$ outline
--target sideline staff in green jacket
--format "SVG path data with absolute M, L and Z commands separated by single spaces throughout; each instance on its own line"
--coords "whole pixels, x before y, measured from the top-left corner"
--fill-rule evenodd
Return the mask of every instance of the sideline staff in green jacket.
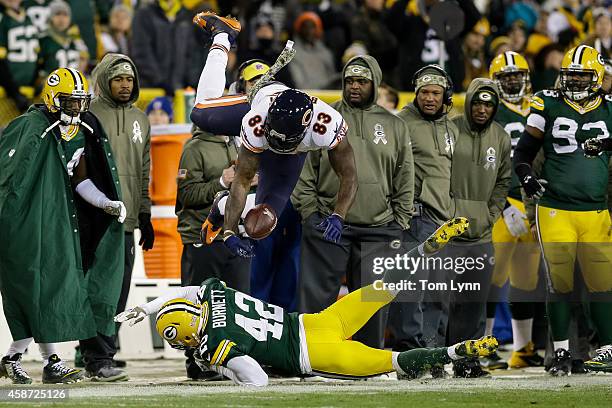
M 144 250 L 152 249 L 154 241 L 154 233 L 151 221 L 151 202 L 148 193 L 150 165 L 150 126 L 146 115 L 134 105 L 139 95 L 139 83 L 137 71 L 133 63 L 127 56 L 120 54 L 107 54 L 92 72 L 95 85 L 95 96 L 91 104 L 91 111 L 100 121 L 108 137 L 116 161 L 123 197 L 127 210 L 127 217 L 125 223 L 125 261 L 122 291 L 117 307 L 117 313 L 123 312 L 128 297 L 135 254 L 133 232 L 137 226 L 141 232 L 140 244 Z M 108 344 L 108 350 L 101 346 L 104 353 L 112 356 L 117 352 L 114 340 Z
M 470 226 L 467 232 L 447 248 L 447 254 L 455 260 L 454 265 L 464 262 L 461 269 L 457 268 L 450 278 L 457 284 L 462 283 L 479 284 L 480 288 L 473 286 L 474 291 L 442 293 L 440 295 L 450 300 L 447 335 L 447 342 L 452 343 L 453 339 L 460 338 L 469 334 L 484 334 L 485 326 L 485 309 L 494 263 L 494 253 L 492 241 L 492 227 L 500 216 L 504 207 L 511 179 L 511 142 L 502 126 L 493 120 L 499 105 L 499 92 L 496 84 L 491 79 L 477 78 L 470 83 L 466 95 L 465 114 L 453 120 L 460 132 L 453 154 L 453 171 L 451 177 L 451 189 L 456 209 L 455 213 L 469 219 Z M 456 377 L 479 377 L 489 375 L 480 365 L 477 359 L 468 359 L 453 365 Z
M 338 178 L 332 168 L 326 152 L 318 151 L 309 153 L 299 181 L 292 195 L 292 202 L 304 221 L 301 248 L 301 273 L 299 285 L 299 311 L 306 313 L 318 312 L 336 301 L 342 278 L 346 273 L 349 290 L 353 291 L 374 281 L 376 277 L 372 270 L 362 276 L 361 265 L 366 252 L 373 252 L 361 247 L 362 242 L 379 243 L 388 247 L 390 242 L 401 239 L 402 231 L 409 225 L 413 204 L 413 162 L 408 129 L 403 121 L 377 104 L 377 90 L 382 78 L 380 67 L 372 56 L 359 56 L 349 60 L 343 71 L 343 99 L 331 105 L 344 117 L 348 125 L 347 137 L 353 147 L 357 168 L 358 190 L 355 200 L 346 216 L 344 230 L 338 244 L 325 241 L 316 227 L 333 211 L 339 187 Z M 371 347 L 382 348 L 387 309 L 375 315 L 353 338 Z

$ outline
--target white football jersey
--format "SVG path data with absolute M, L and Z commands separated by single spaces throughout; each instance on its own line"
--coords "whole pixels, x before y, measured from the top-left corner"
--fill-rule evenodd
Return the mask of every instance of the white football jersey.
M 311 96 L 313 103 L 313 116 L 304 138 L 292 154 L 296 153 L 322 149 L 328 150 L 336 147 L 346 135 L 348 127 L 341 114 L 324 102 L 317 98 Z M 273 83 L 262 88 L 255 96 L 250 111 L 242 118 L 241 137 L 241 143 L 252 152 L 259 154 L 270 147 L 265 137 L 263 128 L 267 115 L 270 106 L 278 94 L 289 88 L 281 83 Z

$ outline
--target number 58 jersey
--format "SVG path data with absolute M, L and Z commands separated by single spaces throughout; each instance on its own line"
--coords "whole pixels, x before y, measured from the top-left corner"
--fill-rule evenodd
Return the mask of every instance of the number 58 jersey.
M 197 294 L 198 302 L 208 310 L 199 348 L 201 356 L 212 366 L 226 366 L 227 362 L 235 357 L 248 355 L 261 364 L 271 366 L 287 375 L 297 375 L 301 373 L 300 352 L 299 318 L 297 313 L 289 313 L 280 307 L 272 305 L 225 286 L 221 281 L 215 278 L 210 278 L 204 281 Z
M 337 146 L 346 135 L 348 127 L 341 114 L 326 103 L 315 97 L 311 97 L 314 111 L 305 114 L 303 121 L 310 121 L 304 137 L 294 153 L 305 152 L 313 150 L 329 150 Z M 241 131 L 241 142 L 246 148 L 255 153 L 260 153 L 269 148 L 264 132 L 264 125 L 270 106 L 278 94 L 290 88 L 280 83 L 273 83 L 262 88 L 256 95 L 253 100 L 250 111 L 243 117 Z
M 591 211 L 607 209 L 607 193 L 610 155 L 606 152 L 594 159 L 585 158 L 582 145 L 589 138 L 610 138 L 609 127 L 612 123 L 612 99 L 608 96 L 598 96 L 582 107 L 553 90 L 545 90 L 534 95 L 531 104 L 531 111 L 527 121 L 527 125 L 538 129 L 544 133 L 543 148 L 545 160 L 540 177 L 548 181 L 544 195 L 540 201 L 543 206 L 571 211 Z

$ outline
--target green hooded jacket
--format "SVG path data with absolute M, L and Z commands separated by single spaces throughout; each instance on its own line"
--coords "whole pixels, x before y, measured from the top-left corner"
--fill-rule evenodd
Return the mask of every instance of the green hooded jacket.
M 398 113 L 399 117 L 405 121 L 408 126 L 411 138 L 413 158 L 414 159 L 415 201 L 423 204 L 425 214 L 439 226 L 452 217 L 454 213 L 454 203 L 451 196 L 450 187 L 452 164 L 452 151 L 459 133 L 457 126 L 446 115 L 434 120 L 425 120 L 415 105 L 412 103 L 407 105 Z
M 354 152 L 357 170 L 358 188 L 355 200 L 348 212 L 345 221 L 350 224 L 376 226 L 383 225 L 395 220 L 405 229 L 409 226 L 413 205 L 414 172 L 411 145 L 407 126 L 401 119 L 376 104 L 378 94 L 377 89 L 381 81 L 382 75 L 379 65 L 372 56 L 357 56 L 348 61 L 343 70 L 343 77 L 347 67 L 357 61 L 367 65 L 373 73 L 373 90 L 372 99 L 365 109 L 352 108 L 344 98 L 331 106 L 341 113 L 348 125 L 347 136 Z M 292 202 L 304 220 L 316 212 L 326 215 L 332 214 L 340 183 L 331 165 L 326 151 L 314 151 L 309 153 L 300 178 L 292 195 Z
M 180 161 L 177 182 L 178 186 L 176 207 L 175 211 L 178 218 L 178 231 L 184 244 L 189 244 L 200 242 L 199 234 L 202 225 L 209 211 L 216 193 L 224 189 L 219 180 L 224 169 L 230 167 L 237 157 L 237 148 L 234 142 L 228 137 L 216 136 L 196 128 L 192 139 L 185 143 Z
M 475 93 L 482 88 L 487 88 L 495 92 L 499 98 L 499 92 L 496 85 L 490 80 L 482 78 L 476 78 L 470 84 L 466 93 L 465 114 L 453 119 L 460 132 L 454 151 L 452 163 L 451 190 L 455 204 L 455 216 L 467 217 L 471 223 L 467 232 L 457 239 L 461 241 L 484 242 L 491 241 L 491 233 L 493 225 L 503 211 L 511 179 L 511 142 L 502 126 L 493 120 L 498 106 L 482 131 L 474 130 L 471 118 L 471 102 Z
M 143 213 L 150 213 L 151 201 L 149 197 L 150 162 L 150 125 L 148 119 L 144 113 L 134 105 L 139 95 L 139 81 L 135 65 L 127 56 L 120 54 L 107 54 L 96 67 L 92 74 L 96 95 L 91 104 L 90 110 L 101 122 L 109 139 L 117 165 L 123 196 L 123 200 L 127 210 L 127 216 L 125 222 L 125 232 L 132 232 L 138 225 L 138 214 Z M 118 63 L 130 63 L 135 74 L 133 91 L 130 99 L 127 103 L 119 104 L 111 97 L 110 82 L 110 68 Z
M 49 343 L 91 338 L 99 332 L 109 336 L 115 333 L 114 317 L 123 279 L 124 250 L 123 239 L 123 226 L 113 217 L 88 204 L 74 192 L 67 170 L 67 163 L 70 159 L 61 140 L 58 126 L 49 126 L 55 121 L 42 106 L 31 106 L 27 112 L 10 123 L 0 139 L 0 259 L 0 283 L 4 312 L 14 340 L 33 337 L 36 342 Z M 121 200 L 118 177 L 109 144 L 94 116 L 82 113 L 81 118 L 93 132 L 82 125 L 80 130 L 85 136 L 85 150 L 88 178 L 112 200 Z

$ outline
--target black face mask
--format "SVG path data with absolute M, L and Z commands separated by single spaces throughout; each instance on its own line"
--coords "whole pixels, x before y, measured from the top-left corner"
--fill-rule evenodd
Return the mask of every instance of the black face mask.
M 259 47 L 261 49 L 265 50 L 269 50 L 272 48 L 273 40 L 271 39 L 258 39 Z

